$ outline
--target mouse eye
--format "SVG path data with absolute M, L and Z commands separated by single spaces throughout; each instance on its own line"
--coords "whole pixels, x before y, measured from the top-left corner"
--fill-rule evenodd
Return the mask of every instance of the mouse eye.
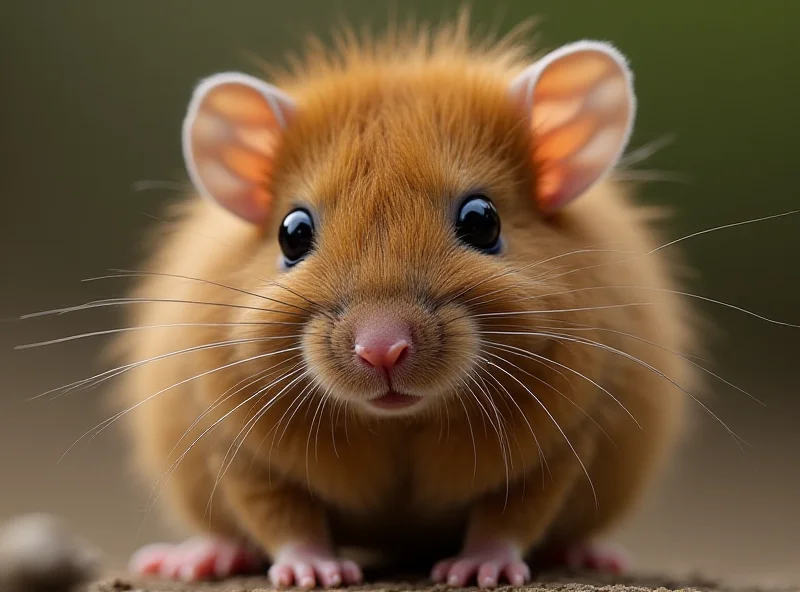
M 287 266 L 294 265 L 304 258 L 312 248 L 314 232 L 313 221 L 309 212 L 303 209 L 297 209 L 290 212 L 283 220 L 280 226 L 278 240 Z
M 462 204 L 458 213 L 456 224 L 456 232 L 459 239 L 466 244 L 472 247 L 488 253 L 495 253 L 499 250 L 501 225 L 498 212 L 487 196 L 476 194 L 466 198 Z

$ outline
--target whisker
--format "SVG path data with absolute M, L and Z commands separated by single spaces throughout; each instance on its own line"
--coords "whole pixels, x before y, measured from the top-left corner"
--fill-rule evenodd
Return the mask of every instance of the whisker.
M 721 230 L 762 222 L 793 215 L 800 213 L 800 209 L 738 222 L 730 223 L 699 231 L 684 236 L 665 243 L 646 252 L 637 254 L 629 258 L 610 262 L 603 262 L 574 269 L 560 274 L 549 276 L 543 279 L 548 280 L 552 280 L 583 271 L 616 264 L 625 263 L 648 256 L 679 243 L 692 238 Z M 780 321 L 774 321 L 765 317 L 764 320 L 778 324 L 785 324 Z M 744 309 L 739 309 L 730 305 L 733 308 L 749 314 L 751 312 Z M 718 301 L 716 303 L 724 306 L 726 304 Z M 786 325 L 793 327 L 798 327 L 797 325 L 787 324 Z M 760 316 L 753 313 L 756 317 L 760 318 Z M 690 296 L 697 296 L 693 295 L 686 294 Z
M 688 183 L 689 179 L 686 175 L 678 173 L 672 172 L 652 170 L 631 170 L 627 171 L 619 170 L 614 175 L 618 181 L 637 182 L 649 182 L 658 181 L 682 183 Z
M 286 408 L 279 419 L 267 433 L 264 439 L 274 432 L 271 445 L 270 451 L 268 455 L 268 464 L 271 464 L 271 459 L 272 449 L 275 443 L 275 440 L 278 436 L 278 432 L 283 420 L 292 409 L 295 403 L 308 391 L 314 388 L 315 384 L 313 381 L 309 381 Z
M 575 456 L 585 475 L 592 491 L 596 507 L 599 507 L 599 503 L 594 485 L 586 467 L 576 450 L 564 431 L 558 423 L 550 411 L 527 386 L 509 372 L 493 362 L 489 360 L 484 359 L 487 364 L 493 366 L 507 375 L 519 384 L 525 391 L 529 393 L 551 419 L 556 427 L 562 435 Z
M 494 342 L 484 339 L 484 343 L 496 349 L 500 349 L 531 359 L 545 360 L 548 362 L 566 370 L 582 378 L 611 397 L 626 413 L 636 424 L 642 430 L 642 426 L 619 399 L 597 382 L 587 376 L 568 366 L 546 357 L 514 346 Z M 495 334 L 491 331 L 490 334 Z
M 721 419 L 694 395 L 668 376 L 653 366 L 634 356 L 628 353 L 613 347 L 590 340 L 570 336 L 541 332 L 543 333 L 519 333 L 549 337 L 556 337 L 577 343 L 602 349 L 626 358 L 641 365 L 670 383 L 692 399 L 698 404 L 713 418 L 719 423 L 738 444 L 742 443 L 747 444 L 747 442 L 730 429 Z
M 505 312 L 483 313 L 471 315 L 474 318 L 499 317 L 505 318 L 524 315 L 575 312 L 622 308 L 644 306 L 651 306 L 655 304 L 651 302 L 635 302 L 631 303 L 609 305 L 585 307 L 568 308 L 562 309 L 543 309 L 539 310 L 517 311 Z
M 649 158 L 662 149 L 676 140 L 675 134 L 667 134 L 659 138 L 647 143 L 629 152 L 620 158 L 618 164 L 618 168 L 627 169 L 631 166 L 639 163 Z
M 790 211 L 733 223 L 729 223 L 711 228 L 695 232 L 677 239 L 673 240 L 653 249 L 644 255 L 650 255 L 676 244 L 695 237 L 717 231 L 776 219 L 793 215 L 800 213 L 800 209 Z
M 335 438 L 336 432 L 336 425 L 338 425 L 339 412 L 341 411 L 342 405 L 341 399 L 334 399 L 334 401 L 330 415 L 331 422 L 331 426 L 332 445 L 336 458 L 340 458 L 336 444 Z M 330 389 L 328 389 L 323 393 L 323 397 L 328 397 L 330 393 Z
M 543 481 L 544 479 L 544 471 L 545 467 L 549 474 L 551 472 L 545 457 L 544 452 L 533 429 L 531 424 L 519 405 L 503 384 L 490 372 L 484 368 L 480 368 L 488 377 L 494 381 L 497 386 L 501 389 L 498 393 L 505 394 L 507 399 L 510 400 L 517 409 L 528 427 L 536 445 L 538 450 L 540 463 L 543 468 Z M 481 357 L 477 358 L 487 364 L 487 360 L 484 358 Z
M 470 386 L 464 382 L 463 385 L 470 393 L 479 407 L 483 412 L 488 420 L 498 439 L 498 444 L 501 450 L 501 454 L 504 466 L 506 485 L 506 495 L 505 502 L 507 503 L 509 494 L 510 484 L 509 462 L 501 433 L 502 426 L 500 425 L 498 416 L 498 426 L 493 422 L 491 417 L 487 410 Z
M 794 324 L 769 318 L 749 310 L 729 303 L 693 293 L 664 288 L 634 285 L 620 285 L 618 286 L 590 286 L 558 292 L 551 293 L 539 296 L 531 296 L 520 300 L 534 300 L 545 297 L 565 294 L 586 291 L 609 289 L 616 290 L 641 290 L 672 294 L 701 300 L 731 309 L 745 314 L 772 324 L 793 328 L 800 328 L 800 324 Z M 513 314 L 511 313 L 497 313 L 500 314 Z
M 324 399 L 320 396 L 320 400 L 316 408 L 309 427 L 308 434 L 305 451 L 305 460 L 306 476 L 306 480 L 310 487 L 310 477 L 309 456 L 309 452 L 311 440 L 311 435 L 314 430 L 314 427 L 317 416 L 318 415 L 323 404 Z
M 111 271 L 118 275 L 109 275 L 86 279 L 82 281 L 95 281 L 105 279 L 137 277 L 160 277 L 186 280 L 211 285 L 254 297 L 293 308 L 309 314 L 314 314 L 314 312 L 306 308 L 267 296 L 250 291 L 211 280 L 189 276 L 177 274 L 139 270 L 117 269 L 111 269 Z
M 463 401 L 460 397 L 455 397 L 461 405 L 464 411 L 467 421 L 470 434 L 473 452 L 474 459 L 474 463 L 472 479 L 472 485 L 474 486 L 475 481 L 477 473 L 477 448 L 475 440 L 473 427 L 471 422 L 470 415 Z
M 209 516 L 212 510 L 213 499 L 217 489 L 227 471 L 233 463 L 239 451 L 244 443 L 252 428 L 274 403 L 281 397 L 283 393 L 297 381 L 303 378 L 308 372 L 304 372 L 301 376 L 296 377 L 288 384 L 282 388 L 280 392 L 273 397 L 262 409 L 258 411 L 254 417 L 245 424 L 231 443 L 222 461 L 213 487 L 209 497 L 204 517 Z M 239 440 L 238 446 L 229 460 L 226 465 L 227 458 L 233 448 Z M 246 427 L 252 423 L 246 434 L 240 440 L 240 436 Z M 269 386 L 260 390 L 257 394 L 266 392 Z M 259 400 L 263 398 L 263 394 L 261 394 Z
M 315 301 L 275 280 L 271 278 L 270 282 L 274 285 L 287 291 L 297 297 L 303 300 L 312 306 L 316 307 L 322 314 L 331 320 L 335 321 L 336 319 L 320 304 Z
M 226 453 L 223 459 L 209 499 L 206 513 L 210 512 L 210 505 L 217 488 L 227 472 L 232 465 L 239 451 L 254 427 L 258 422 L 268 411 L 275 402 L 290 388 L 295 384 L 306 377 L 311 373 L 306 369 L 303 373 L 295 377 L 287 384 L 260 409 L 253 418 L 247 421 L 233 440 Z M 230 455 L 235 446 L 235 451 Z M 261 392 L 265 392 L 264 388 Z
M 296 404 L 298 405 L 295 411 L 300 408 L 307 398 L 313 397 L 315 393 L 318 389 L 319 385 L 313 381 L 309 381 L 292 400 L 286 408 L 280 418 L 270 429 L 262 440 L 262 444 L 270 434 L 273 434 L 267 458 L 267 462 L 270 486 L 272 482 L 272 455 L 281 425 L 287 414 L 293 409 Z M 278 446 L 291 421 L 294 416 L 294 411 L 288 421 L 278 441 Z
M 444 305 L 449 304 L 472 290 L 488 282 L 496 280 L 511 274 L 518 273 L 531 268 L 568 256 L 582 253 L 605 252 L 620 252 L 615 250 L 583 248 L 585 249 L 578 249 L 533 262 L 518 268 L 507 269 L 482 279 L 466 288 L 463 289 L 445 301 Z M 631 251 L 620 251 L 626 253 Z
M 511 466 L 513 471 L 513 456 L 510 449 L 509 431 L 513 439 L 520 454 L 520 458 L 522 465 L 521 472 L 523 483 L 523 493 L 525 489 L 527 474 L 523 450 L 520 444 L 514 429 L 506 430 L 508 423 L 504 417 L 504 431 L 508 445 L 508 453 L 511 460 Z M 499 413 L 499 409 L 489 391 L 489 387 L 479 372 L 474 375 L 470 372 L 467 376 L 471 379 L 492 404 Z M 494 390 L 498 395 L 499 400 L 503 403 L 510 418 L 514 416 L 506 398 L 495 387 Z M 542 473 L 544 477 L 544 469 L 542 466 Z
M 688 363 L 703 372 L 745 395 L 757 403 L 766 407 L 766 404 L 746 390 L 729 381 L 723 377 L 695 361 L 693 357 L 707 362 L 709 361 L 703 359 L 677 352 L 660 344 L 633 334 L 608 328 L 583 325 L 568 321 L 561 321 L 561 322 L 579 326 L 567 327 L 563 326 L 555 327 L 542 327 L 548 329 L 553 329 L 561 331 L 594 331 L 607 332 L 630 338 L 666 352 L 674 355 Z
M 479 387 L 479 391 L 485 396 L 487 404 L 491 406 L 494 412 L 497 425 L 495 429 L 498 437 L 498 443 L 500 447 L 504 466 L 506 486 L 504 506 L 504 511 L 507 506 L 510 490 L 510 468 L 513 472 L 513 458 L 511 455 L 510 444 L 504 418 L 502 416 L 499 409 L 492 399 L 490 395 L 481 388 L 477 382 L 473 380 L 474 384 Z M 466 383 L 464 384 L 478 401 L 477 395 L 473 392 L 471 387 Z M 490 418 L 486 413 L 491 425 L 494 425 Z
M 169 480 L 175 472 L 182 461 L 190 452 L 204 437 L 215 429 L 228 418 L 248 403 L 258 398 L 271 387 L 301 371 L 302 367 L 295 370 L 291 369 L 264 387 L 260 388 L 254 393 L 247 397 L 202 431 L 198 437 L 192 441 L 184 451 L 170 466 L 167 470 L 167 474 L 156 482 L 156 486 L 164 479 L 166 479 L 159 493 L 153 501 L 153 505 L 156 503 Z M 181 440 L 187 435 L 185 433 Z
M 299 403 L 295 409 L 290 416 L 278 440 L 276 445 L 279 447 L 282 440 L 286 433 L 291 422 L 293 418 L 307 400 L 311 399 L 320 385 L 316 384 L 314 389 L 311 389 Z
M 542 384 L 546 387 L 552 389 L 572 405 L 579 411 L 600 430 L 617 449 L 616 444 L 599 422 L 590 415 L 572 399 L 568 397 L 560 390 L 554 387 L 546 381 L 515 364 L 509 360 L 499 355 L 488 351 L 482 350 L 485 354 L 500 360 Z M 486 341 L 485 345 L 501 351 L 506 351 L 493 342 Z M 539 360 L 534 360 L 541 363 L 543 363 Z
M 294 347 L 274 352 L 270 352 L 235 361 L 198 374 L 168 386 L 149 396 L 123 411 L 118 412 L 110 418 L 105 420 L 87 432 L 72 445 L 64 454 L 61 458 L 61 461 L 71 449 L 86 436 L 93 432 L 92 439 L 96 436 L 125 415 L 165 392 L 194 380 L 233 366 L 252 361 L 301 349 L 300 347 Z
M 263 337 L 229 340 L 200 345 L 162 354 L 143 360 L 126 364 L 97 374 L 91 377 L 49 390 L 33 397 L 29 401 L 35 400 L 52 393 L 59 392 L 56 397 L 64 395 L 76 389 L 89 385 L 93 387 L 131 370 L 153 362 L 188 353 L 243 344 L 269 341 L 275 339 L 290 339 L 302 337 L 299 335 L 281 337 Z
M 177 449 L 180 444 L 202 420 L 238 393 L 254 385 L 259 382 L 281 370 L 272 370 L 302 356 L 297 354 L 285 360 L 281 361 L 266 369 L 249 376 L 236 383 L 224 392 L 202 413 L 195 419 L 176 442 L 174 446 L 166 456 L 167 459 L 171 458 L 173 454 Z M 303 365 L 302 360 L 286 371 L 290 372 Z M 165 465 L 159 473 L 163 475 L 168 469 Z M 188 448 L 184 454 L 189 453 Z M 157 486 L 161 479 L 156 482 Z M 251 400 L 253 396 L 247 399 Z M 260 392 L 259 390 L 254 396 Z
M 520 273 L 528 269 L 571 255 L 586 253 L 616 253 L 633 254 L 633 251 L 622 251 L 615 249 L 599 248 L 599 245 L 594 245 L 578 249 L 537 261 L 531 264 L 526 264 L 521 267 L 512 269 L 507 269 L 494 275 L 484 279 L 480 282 L 473 285 L 468 289 L 458 294 L 447 302 L 448 303 L 458 298 L 467 292 L 484 284 L 501 278 L 514 273 Z M 479 299 L 511 289 L 511 287 L 503 287 L 488 293 L 478 295 L 461 302 L 466 305 Z M 565 266 L 560 266 L 555 269 L 560 269 Z
M 19 318 L 23 320 L 45 316 L 63 314 L 99 308 L 132 304 L 161 303 L 168 303 L 190 305 L 198 305 L 217 306 L 225 308 L 252 310 L 294 316 L 303 318 L 305 316 L 298 313 L 238 304 L 191 300 L 164 298 L 148 298 L 130 297 L 128 298 L 104 299 L 82 304 L 25 314 Z
M 149 325 L 143 325 L 88 332 L 40 342 L 19 345 L 14 347 L 15 350 L 21 350 L 63 343 L 85 338 L 130 332 L 156 328 L 197 327 L 216 327 L 239 326 L 296 326 L 306 324 L 301 322 L 255 321 L 253 322 L 200 323 L 173 323 Z
M 318 450 L 319 436 L 319 432 L 322 424 L 322 420 L 324 416 L 327 400 L 324 391 L 320 397 L 322 402 L 321 407 L 319 413 L 319 420 L 315 434 L 315 442 L 314 446 L 315 458 L 315 462 L 319 462 Z

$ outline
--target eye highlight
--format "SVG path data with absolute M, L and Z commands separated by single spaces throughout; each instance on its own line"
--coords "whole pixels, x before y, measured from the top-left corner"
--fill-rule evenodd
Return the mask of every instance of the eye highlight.
M 286 266 L 290 267 L 301 261 L 311 250 L 313 246 L 314 230 L 313 220 L 309 212 L 304 209 L 294 209 L 284 218 L 279 229 L 278 238 Z
M 480 194 L 473 194 L 464 199 L 458 211 L 456 223 L 456 234 L 461 241 L 469 246 L 489 254 L 499 253 L 500 245 L 500 234 L 501 226 L 499 214 L 491 201 L 487 196 Z

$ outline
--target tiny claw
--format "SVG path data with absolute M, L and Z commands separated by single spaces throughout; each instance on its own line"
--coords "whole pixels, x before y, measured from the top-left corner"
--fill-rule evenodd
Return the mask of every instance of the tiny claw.
M 509 544 L 489 544 L 482 546 L 475 547 L 456 558 L 446 559 L 436 564 L 431 573 L 431 578 L 437 583 L 446 581 L 449 586 L 460 587 L 467 585 L 469 581 L 474 579 L 480 588 L 494 588 L 498 586 L 502 577 L 513 585 L 523 585 L 530 577 L 530 571 L 526 563 L 521 560 L 519 551 L 513 546 Z
M 164 578 L 175 579 L 187 582 L 206 580 L 256 571 L 262 561 L 253 551 L 241 543 L 217 539 L 194 538 L 179 544 L 157 544 L 144 547 L 135 554 L 130 563 L 130 571 L 143 575 L 157 575 Z
M 269 570 L 270 578 L 273 585 L 283 587 L 290 586 L 293 582 L 298 588 L 308 589 L 315 588 L 318 584 L 326 587 L 337 587 L 343 584 L 359 584 L 362 580 L 361 569 L 352 561 L 337 559 L 329 549 L 320 546 L 300 545 L 285 546 L 286 547 L 276 554 L 275 561 Z

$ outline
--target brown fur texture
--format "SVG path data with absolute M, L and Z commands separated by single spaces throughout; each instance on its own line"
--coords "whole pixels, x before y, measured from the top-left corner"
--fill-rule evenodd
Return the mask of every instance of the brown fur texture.
M 429 541 L 433 553 L 455 553 L 463 540 L 503 539 L 526 550 L 585 541 L 606 531 L 626 513 L 673 444 L 681 426 L 685 393 L 693 384 L 692 366 L 683 358 L 694 344 L 685 304 L 672 294 L 674 270 L 661 251 L 647 211 L 632 204 L 621 184 L 606 179 L 556 215 L 545 218 L 536 210 L 532 141 L 505 92 L 512 77 L 526 64 L 524 47 L 515 41 L 471 45 L 462 25 L 431 35 L 389 36 L 387 41 L 359 46 L 346 36 L 335 58 L 314 50 L 295 75 L 281 74 L 276 82 L 296 100 L 298 115 L 286 131 L 273 171 L 274 215 L 263 228 L 252 227 L 199 197 L 185 200 L 168 232 L 157 240 L 147 271 L 158 273 L 141 280 L 136 297 L 173 300 L 137 304 L 132 322 L 137 326 L 189 324 L 130 332 L 117 345 L 125 363 L 165 356 L 126 373 L 119 392 L 128 419 L 140 472 L 163 493 L 169 514 L 195 530 L 251 540 L 272 555 L 284 544 L 306 540 L 423 553 L 418 541 Z M 364 402 L 383 387 L 351 354 L 354 325 L 387 310 L 412 326 L 416 351 L 393 377 L 393 387 L 425 398 L 411 413 L 377 415 Z M 504 253 L 491 257 L 461 245 L 452 227 L 459 198 L 475 190 L 490 196 L 502 219 Z M 316 213 L 314 253 L 290 271 L 279 269 L 278 221 L 299 204 Z

